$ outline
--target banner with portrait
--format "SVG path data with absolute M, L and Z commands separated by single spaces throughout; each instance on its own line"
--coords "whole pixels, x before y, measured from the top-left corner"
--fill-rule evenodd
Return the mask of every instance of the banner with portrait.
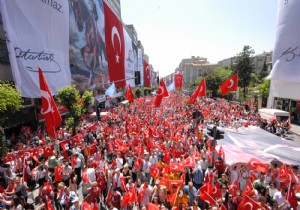
M 57 95 L 57 90 L 71 84 L 71 78 L 69 64 L 69 31 L 65 29 L 69 27 L 69 7 L 68 2 L 64 0 L 43 1 L 34 1 L 34 2 L 14 0 L 1 0 L 1 11 L 4 30 L 6 34 L 7 43 L 11 67 L 14 80 L 17 87 L 20 91 L 23 97 L 34 98 L 40 98 L 41 94 L 40 91 L 38 75 L 38 66 L 42 69 L 47 81 L 53 95 Z
M 101 88 L 105 90 L 104 84 L 109 82 L 108 67 L 104 30 L 105 28 L 103 2 L 102 0 L 69 0 L 70 18 L 70 59 L 72 79 L 72 83 L 81 91 L 88 89 Z

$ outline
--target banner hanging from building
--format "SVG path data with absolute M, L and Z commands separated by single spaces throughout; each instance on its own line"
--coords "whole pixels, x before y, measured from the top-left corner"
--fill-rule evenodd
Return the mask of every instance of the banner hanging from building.
M 44 74 L 47 79 L 49 87 L 53 95 L 57 95 L 57 91 L 67 85 L 71 85 L 71 75 L 69 65 L 69 6 L 68 1 L 63 0 L 45 1 L 37 1 L 34 3 L 28 1 L 10 0 L 1 0 L 1 12 L 3 20 L 4 31 L 6 32 L 6 36 L 10 62 L 15 83 L 23 97 L 34 98 L 41 98 L 40 92 L 38 72 L 38 67 L 42 68 Z
M 273 68 L 268 78 L 272 80 L 291 82 L 295 82 L 299 83 L 300 79 L 300 41 L 299 37 L 300 31 L 299 25 L 300 15 L 300 0 L 278 0 L 278 10 L 277 29 L 275 45 L 273 56 Z
M 146 60 L 144 60 L 144 87 L 151 87 L 151 71 L 150 66 Z
M 141 87 L 144 87 L 144 64 L 143 57 L 143 53 L 141 49 L 138 49 L 138 70 L 140 73 L 140 83 Z
M 107 57 L 105 43 L 103 0 L 69 0 L 70 10 L 70 59 L 72 78 L 73 82 L 79 90 L 83 91 L 87 89 L 93 89 L 96 85 L 98 89 L 105 90 L 104 84 L 109 82 Z
M 132 40 L 129 35 L 125 28 L 123 27 L 124 40 L 125 44 L 125 60 L 124 58 L 125 71 L 126 85 L 130 84 L 131 87 L 135 87 L 134 72 L 134 58 L 133 49 Z

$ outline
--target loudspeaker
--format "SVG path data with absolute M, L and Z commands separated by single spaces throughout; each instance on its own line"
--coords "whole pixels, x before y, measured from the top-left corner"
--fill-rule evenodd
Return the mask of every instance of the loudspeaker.
M 136 86 L 140 85 L 140 80 L 141 82 L 140 75 L 140 71 L 135 71 L 135 84 Z

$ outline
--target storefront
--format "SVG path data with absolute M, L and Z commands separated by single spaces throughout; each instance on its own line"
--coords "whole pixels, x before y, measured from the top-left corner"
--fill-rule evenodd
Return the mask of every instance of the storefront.
M 273 108 L 282 110 L 290 112 L 291 116 L 291 123 L 300 124 L 300 101 L 298 100 L 283 98 L 278 97 L 274 97 L 274 99 Z

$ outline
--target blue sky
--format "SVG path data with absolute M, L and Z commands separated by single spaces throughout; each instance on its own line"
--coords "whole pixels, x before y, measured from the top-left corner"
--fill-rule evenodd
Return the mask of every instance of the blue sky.
M 272 50 L 274 47 L 276 22 L 277 16 L 277 0 L 121 0 L 121 11 L 122 19 L 125 24 L 133 24 L 138 34 L 138 39 L 142 41 L 145 52 L 149 57 L 151 63 L 156 71 L 159 71 L 160 76 L 165 76 L 173 72 L 183 58 L 188 58 L 192 56 L 196 56 L 207 57 L 210 63 L 216 63 L 221 60 L 235 55 L 242 51 L 243 45 L 249 45 L 254 49 L 256 54 Z

